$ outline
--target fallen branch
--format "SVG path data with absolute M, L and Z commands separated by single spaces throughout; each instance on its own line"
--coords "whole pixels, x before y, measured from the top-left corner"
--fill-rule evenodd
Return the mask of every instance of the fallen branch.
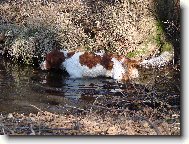
M 42 131 L 55 130 L 78 130 L 78 129 L 74 127 L 75 128 L 42 128 L 41 127 L 40 132 Z M 39 131 L 39 129 L 34 129 L 36 130 L 34 131 L 33 127 L 32 129 L 31 126 L 29 127 L 19 127 L 15 128 L 18 130 L 19 128 L 21 130 L 26 129 L 30 130 L 29 129 L 34 132 L 31 132 L 35 134 L 35 132 L 36 131 Z
M 75 109 L 86 112 L 89 112 L 87 110 L 73 106 L 67 105 L 67 104 L 62 107 L 65 107 Z
M 95 105 L 89 105 L 92 107 L 100 108 L 112 111 L 128 111 L 130 110 L 122 109 L 108 108 L 103 106 Z
M 43 112 L 41 109 L 34 105 L 31 104 L 29 105 L 35 108 L 41 112 Z

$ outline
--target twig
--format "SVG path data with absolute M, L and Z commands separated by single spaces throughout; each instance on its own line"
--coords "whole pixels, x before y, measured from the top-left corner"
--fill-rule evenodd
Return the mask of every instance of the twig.
M 78 130 L 75 128 L 42 128 L 41 127 L 40 132 L 42 131 L 55 130 Z M 34 133 L 35 136 L 35 131 L 33 130 L 34 129 L 30 127 L 32 126 L 28 127 L 17 127 L 17 129 L 22 129 L 20 130 L 25 129 L 29 129 L 34 132 L 31 132 Z M 33 134 L 29 134 L 31 135 Z M 36 131 L 37 131 L 37 130 L 36 129 Z
M 3 126 L 2 128 L 3 134 L 6 135 L 4 128 Z
M 88 112 L 87 110 L 73 106 L 67 105 L 67 104 L 62 107 L 66 107 L 79 110 L 83 111 Z
M 63 130 L 67 131 L 74 130 L 78 130 L 74 128 L 45 128 L 40 130 L 44 131 L 55 130 Z
M 95 100 L 92 105 L 94 106 L 97 101 L 98 98 L 102 96 L 100 95 L 96 97 Z M 93 108 L 91 105 L 90 112 L 92 112 L 92 108 Z
M 40 136 L 41 132 L 41 123 L 40 116 L 43 111 L 41 109 L 34 105 L 31 104 L 29 105 L 37 109 L 38 111 L 39 109 L 39 131 L 38 133 Z
M 33 126 L 34 125 L 30 124 L 30 129 L 32 133 L 29 134 L 32 135 L 36 135 L 35 131 L 33 130 Z
M 43 112 L 41 109 L 34 105 L 31 104 L 29 105 L 35 108 L 41 112 Z
M 128 111 L 125 109 L 120 109 L 108 108 L 103 106 L 95 105 L 90 105 L 93 107 L 100 108 L 112 111 Z

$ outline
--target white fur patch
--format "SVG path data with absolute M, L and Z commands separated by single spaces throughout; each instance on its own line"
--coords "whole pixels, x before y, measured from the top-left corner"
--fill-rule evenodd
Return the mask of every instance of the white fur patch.
M 123 76 L 125 73 L 126 72 L 124 66 L 123 68 L 122 63 L 117 60 L 118 59 L 112 58 L 113 64 L 113 70 L 112 71 L 114 80 L 115 79 L 120 80 L 124 77 Z
M 88 66 L 82 65 L 80 64 L 79 59 L 80 55 L 84 54 L 84 52 L 80 52 L 76 53 L 71 57 L 67 59 L 63 62 L 62 66 L 65 67 L 66 71 L 69 73 L 70 77 L 74 78 L 91 77 L 95 77 L 102 76 L 111 77 L 115 79 L 122 79 L 125 72 L 125 70 L 122 65 L 117 59 L 113 58 L 112 57 L 113 64 L 113 68 L 112 70 L 108 70 L 104 68 L 101 64 L 97 64 L 97 65 L 91 68 L 87 67 Z M 102 56 L 104 54 L 100 53 L 97 53 L 97 54 Z
M 78 52 L 73 55 L 73 56 L 69 58 L 64 61 L 62 66 L 65 67 L 66 71 L 69 73 L 70 77 L 74 78 L 89 77 L 95 77 L 105 75 L 107 70 L 102 66 L 103 65 L 97 64 L 95 67 L 91 68 L 91 69 L 84 65 L 81 65 L 79 61 L 80 54 L 81 55 L 85 53 L 83 52 Z

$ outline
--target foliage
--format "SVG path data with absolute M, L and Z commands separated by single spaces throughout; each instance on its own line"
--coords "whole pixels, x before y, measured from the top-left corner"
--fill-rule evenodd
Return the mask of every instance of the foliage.
M 94 1 L 93 0 L 75 1 L 70 2 L 62 0 L 58 1 L 35 1 L 33 0 L 28 2 L 20 0 L 14 1 L 4 1 L 0 3 L 0 12 L 1 16 L 0 23 L 1 26 L 0 31 L 6 33 L 5 29 L 2 29 L 2 25 L 7 30 L 17 31 L 10 40 L 6 46 L 9 47 L 9 53 L 19 55 L 27 62 L 26 57 L 30 60 L 32 55 L 35 57 L 44 55 L 53 48 L 52 43 L 56 40 L 59 42 L 63 49 L 75 50 L 79 47 L 85 50 L 96 51 L 103 50 L 124 55 L 133 55 L 128 53 L 141 49 L 143 47 L 144 43 L 151 52 L 155 49 L 159 49 L 158 45 L 162 42 L 161 36 L 164 35 L 162 27 L 157 25 L 157 19 L 154 15 L 160 10 L 155 8 L 158 6 L 159 1 L 155 2 L 146 0 L 140 1 L 131 0 L 109 1 L 100 0 Z M 150 37 L 156 35 L 155 37 L 156 43 L 151 43 L 154 40 L 146 41 Z M 149 47 L 148 43 L 153 44 L 153 50 Z M 22 49 L 17 52 L 18 46 Z M 144 55 L 149 55 L 149 53 L 144 53 Z M 11 23 L 11 29 L 9 26 Z M 28 46 L 32 46 L 29 49 Z M 165 38 L 163 44 L 166 40 Z M 29 40 L 34 39 L 36 40 Z

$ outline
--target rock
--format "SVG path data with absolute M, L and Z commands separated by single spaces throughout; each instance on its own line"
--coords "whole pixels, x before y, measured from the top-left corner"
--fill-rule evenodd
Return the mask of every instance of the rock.
M 167 51 L 166 51 L 164 52 L 160 55 L 161 56 L 150 58 L 152 59 L 142 61 L 140 64 L 142 66 L 147 67 L 145 68 L 152 67 L 159 67 L 164 66 L 170 62 L 173 58 L 173 54 Z
M 10 112 L 7 116 L 8 120 L 9 119 L 13 118 L 13 114 L 11 113 Z
M 146 128 L 149 126 L 147 122 L 146 122 L 142 125 Z

